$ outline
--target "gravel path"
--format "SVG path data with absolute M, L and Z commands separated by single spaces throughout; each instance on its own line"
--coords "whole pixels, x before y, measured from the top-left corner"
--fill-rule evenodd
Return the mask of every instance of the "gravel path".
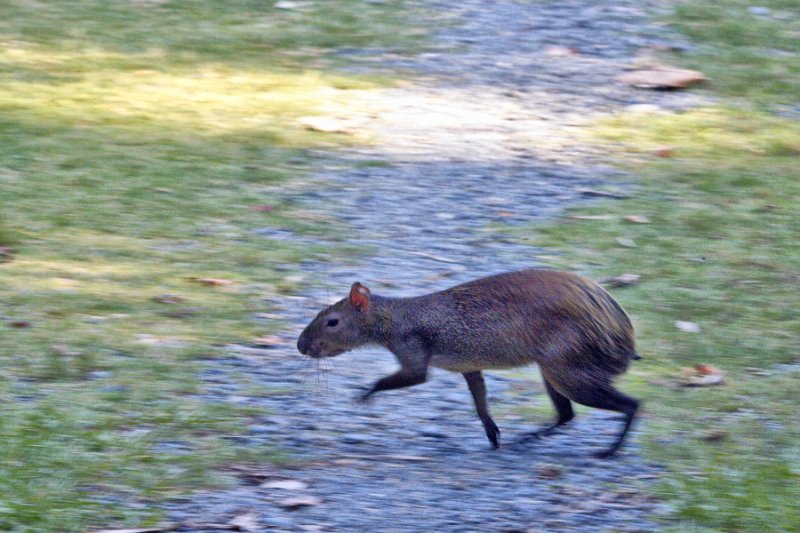
M 634 531 L 658 529 L 651 519 L 664 509 L 647 494 L 660 470 L 640 457 L 635 433 L 620 457 L 605 461 L 591 458 L 591 452 L 608 445 L 621 426 L 613 414 L 586 409 L 563 434 L 524 444 L 519 435 L 547 422 L 553 413 L 535 371 L 487 375 L 491 406 L 502 432 L 502 448 L 492 450 L 476 417 L 462 376 L 434 370 L 426 385 L 380 394 L 367 406 L 352 401 L 359 390 L 396 368 L 390 353 L 367 349 L 337 357 L 328 373 L 307 375 L 293 343 L 302 326 L 326 303 L 345 295 L 351 282 L 359 280 L 381 295 L 420 294 L 491 273 L 536 265 L 536 250 L 510 242 L 490 229 L 493 224 L 514 225 L 554 217 L 566 207 L 588 199 L 586 191 L 603 185 L 616 171 L 602 164 L 603 153 L 581 142 L 580 128 L 597 116 L 625 108 L 641 110 L 686 108 L 696 102 L 690 94 L 632 90 L 612 81 L 642 47 L 675 45 L 667 31 L 648 20 L 640 2 L 620 0 L 580 1 L 536 1 L 446 0 L 424 4 L 448 17 L 449 24 L 435 34 L 433 51 L 409 59 L 380 51 L 344 50 L 358 70 L 397 69 L 412 73 L 413 85 L 363 96 L 363 115 L 351 119 L 378 140 L 374 146 L 328 157 L 312 186 L 280 192 L 288 199 L 349 224 L 348 242 L 372 253 L 355 265 L 308 263 L 302 266 L 307 293 L 272 302 L 293 326 L 285 334 L 286 347 L 266 350 L 230 346 L 230 358 L 212 362 L 203 372 L 208 401 L 241 402 L 265 413 L 240 440 L 255 447 L 278 446 L 299 460 L 292 468 L 256 466 L 242 472 L 240 486 L 167 504 L 171 519 L 224 523 L 245 512 L 264 530 L 307 531 Z M 283 392 L 266 397 L 250 396 L 236 376 L 242 374 Z M 520 416 L 520 407 L 538 406 L 533 415 Z M 301 498 L 292 510 L 286 498 Z

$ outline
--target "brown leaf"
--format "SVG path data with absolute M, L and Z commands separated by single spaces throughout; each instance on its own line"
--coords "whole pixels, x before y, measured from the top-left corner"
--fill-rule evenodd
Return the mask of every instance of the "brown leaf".
M 674 148 L 667 146 L 657 148 L 653 151 L 653 155 L 663 158 L 670 158 L 674 156 Z
M 639 88 L 656 89 L 682 89 L 694 84 L 708 80 L 701 72 L 673 67 L 665 65 L 649 67 L 632 71 L 617 77 L 617 81 Z
M 718 429 L 712 429 L 705 432 L 701 437 L 701 439 L 707 442 L 718 442 L 727 438 L 728 432 L 724 430 Z
M 299 118 L 298 120 L 299 124 L 306 129 L 326 133 L 351 133 L 353 129 L 353 124 L 349 121 L 334 117 L 312 116 Z
M 638 224 L 648 224 L 651 222 L 646 216 L 638 215 L 628 215 L 623 218 L 625 221 Z
M 283 499 L 278 501 L 277 504 L 288 509 L 293 510 L 311 506 L 316 506 L 322 504 L 322 499 L 314 496 L 305 496 L 301 497 L 296 497 Z
M 32 323 L 28 321 L 22 320 L 16 320 L 9 323 L 10 327 L 17 328 L 28 328 L 32 326 Z
M 160 533 L 174 531 L 177 527 L 176 525 L 172 524 L 159 527 L 147 528 L 134 528 L 112 529 L 92 530 L 87 533 Z
M 201 284 L 212 286 L 229 286 L 233 284 L 233 281 L 225 279 L 215 278 L 190 278 L 194 281 Z
M 720 385 L 724 383 L 724 372 L 712 366 L 703 364 L 698 364 L 691 368 L 684 368 L 681 373 L 683 378 L 682 383 L 683 386 L 698 387 Z
M 547 464 L 541 464 L 543 465 L 538 465 L 535 469 L 537 475 L 544 478 L 549 479 L 554 479 L 563 476 L 563 470 L 559 467 L 555 465 Z
M 254 210 L 261 212 L 270 212 L 274 210 L 274 207 L 270 205 L 258 205 L 253 207 Z
M 278 346 L 284 344 L 282 340 L 276 336 L 268 335 L 254 339 L 252 345 L 260 347 L 273 347 Z

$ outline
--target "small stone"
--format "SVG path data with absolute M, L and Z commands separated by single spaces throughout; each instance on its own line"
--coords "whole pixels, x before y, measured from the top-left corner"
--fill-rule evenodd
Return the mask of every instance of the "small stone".
M 261 485 L 262 488 L 267 488 L 283 490 L 296 491 L 304 490 L 308 488 L 307 484 L 301 481 L 297 480 L 276 480 L 272 481 L 269 481 Z
M 292 510 L 294 510 L 306 507 L 315 506 L 322 504 L 322 499 L 314 496 L 305 496 L 301 497 L 297 497 L 282 499 L 277 502 L 279 506 Z
M 684 332 L 691 333 L 699 333 L 701 330 L 700 326 L 696 323 L 687 321 L 683 321 L 677 320 L 679 321 L 675 321 L 675 326 L 679 329 Z

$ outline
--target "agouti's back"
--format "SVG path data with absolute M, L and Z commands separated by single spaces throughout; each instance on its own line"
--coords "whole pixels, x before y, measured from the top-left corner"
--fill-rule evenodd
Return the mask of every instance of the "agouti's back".
M 431 365 L 459 372 L 519 366 L 536 362 L 543 366 L 590 366 L 611 376 L 624 372 L 635 353 L 633 330 L 628 316 L 606 291 L 592 281 L 567 272 L 531 269 L 522 271 L 505 273 L 476 280 L 409 301 L 416 315 L 417 333 L 428 343 L 432 354 Z

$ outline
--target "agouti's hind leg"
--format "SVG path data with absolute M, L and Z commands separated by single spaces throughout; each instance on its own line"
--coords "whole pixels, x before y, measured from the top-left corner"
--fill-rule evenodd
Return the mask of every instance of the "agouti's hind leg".
M 463 373 L 474 401 L 477 413 L 484 427 L 487 436 L 494 448 L 499 447 L 499 441 L 500 431 L 490 415 L 488 409 L 485 383 L 481 371 Z
M 537 438 L 545 437 L 552 434 L 561 426 L 565 424 L 574 418 L 574 412 L 572 408 L 571 401 L 557 391 L 543 374 L 543 379 L 547 393 L 548 393 L 557 412 L 557 418 L 555 422 L 539 430 L 527 434 L 524 438 L 526 440 Z
M 571 397 L 574 401 L 587 406 L 619 412 L 625 414 L 624 426 L 616 441 L 607 449 L 595 454 L 597 458 L 605 458 L 614 455 L 622 445 L 635 417 L 639 405 L 638 401 L 622 393 L 609 384 L 596 385 L 592 387 L 587 386 Z

